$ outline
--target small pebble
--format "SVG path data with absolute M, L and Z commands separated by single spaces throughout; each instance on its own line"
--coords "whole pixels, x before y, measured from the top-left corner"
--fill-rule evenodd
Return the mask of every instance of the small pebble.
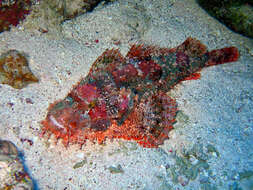
M 110 172 L 110 173 L 115 174 L 120 173 L 124 173 L 122 166 L 119 164 L 117 167 L 111 166 L 108 168 Z

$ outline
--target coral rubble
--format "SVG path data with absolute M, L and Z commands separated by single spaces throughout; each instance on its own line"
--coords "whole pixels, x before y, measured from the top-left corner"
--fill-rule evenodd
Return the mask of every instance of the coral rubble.
M 29 83 L 38 82 L 38 80 L 33 74 L 30 70 L 28 66 L 28 62 L 24 55 L 23 55 L 19 52 L 15 50 L 10 50 L 0 56 L 0 83 L 4 84 L 8 84 L 14 88 L 20 89 L 24 87 Z
M 18 152 L 16 146 L 12 143 L 10 141 L 0 140 L 0 188 L 1 190 L 22 189 L 27 190 L 31 190 L 33 189 L 33 185 L 32 181 L 28 175 L 24 170 L 24 168 L 18 157 Z
M 30 12 L 30 8 L 31 4 L 32 4 L 30 0 L 7 0 L 1 0 L 0 3 L 0 32 L 2 32 L 8 30 L 9 30 L 11 25 L 14 26 L 18 25 L 19 22 L 24 19 L 26 15 Z
M 145 147 L 156 147 L 164 142 L 168 137 L 169 131 L 173 129 L 173 125 L 177 111 L 177 102 L 165 93 L 177 84 L 184 80 L 196 78 L 196 73 L 204 67 L 235 61 L 238 59 L 239 55 L 237 48 L 233 47 L 229 47 L 208 52 L 206 47 L 197 40 L 189 37 L 184 43 L 175 48 L 171 49 L 140 45 L 133 45 L 127 55 L 123 57 L 118 50 L 106 50 L 93 64 L 88 75 L 79 82 L 67 96 L 66 98 L 50 105 L 48 114 L 45 120 L 43 121 L 42 134 L 54 134 L 57 139 L 61 139 L 65 146 L 69 144 L 78 144 L 83 145 L 86 140 L 97 141 L 101 144 L 106 139 L 122 138 L 128 140 L 134 140 L 141 145 Z

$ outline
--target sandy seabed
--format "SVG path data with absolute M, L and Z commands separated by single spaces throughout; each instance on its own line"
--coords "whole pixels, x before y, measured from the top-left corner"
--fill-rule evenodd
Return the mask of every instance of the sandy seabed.
M 195 0 L 162 0 L 158 2 L 149 0 L 137 1 L 131 0 L 125 1 L 121 0 L 96 9 L 92 12 L 63 23 L 63 37 L 55 39 L 44 34 L 39 35 L 26 31 L 15 29 L 0 34 L 0 54 L 10 49 L 14 49 L 27 53 L 30 67 L 40 81 L 20 90 L 14 89 L 7 85 L 0 85 L 0 138 L 12 141 L 24 155 L 25 165 L 34 182 L 36 189 L 49 190 L 77 189 L 88 190 L 109 190 L 130 189 L 151 190 L 184 189 L 189 190 L 196 189 L 235 189 L 240 187 L 244 190 L 252 189 L 253 175 L 244 176 L 246 171 L 253 173 L 253 69 L 253 41 L 231 31 L 209 15 L 196 4 Z M 103 51 L 109 48 L 119 48 L 124 56 L 132 43 L 142 43 L 164 47 L 175 47 L 184 41 L 189 35 L 202 41 L 210 50 L 227 46 L 235 46 L 239 49 L 241 56 L 237 62 L 206 68 L 201 71 L 202 78 L 198 80 L 186 81 L 178 85 L 169 93 L 176 99 L 180 109 L 174 129 L 170 134 L 170 139 L 157 149 L 142 148 L 134 142 L 115 140 L 104 145 L 93 144 L 89 142 L 81 148 L 76 145 L 72 145 L 66 149 L 61 143 L 56 144 L 53 137 L 48 140 L 39 136 L 41 126 L 40 122 L 46 117 L 48 105 L 54 101 L 64 98 L 75 84 L 88 73 L 90 66 Z M 193 179 L 184 171 L 202 161 L 208 164 L 208 168 L 204 166 L 194 170 L 197 176 Z M 28 139 L 32 141 L 32 146 L 27 142 L 20 139 Z M 32 101 L 26 101 L 28 97 Z M 214 149 L 208 149 L 212 145 Z M 190 162 L 184 163 L 184 159 Z

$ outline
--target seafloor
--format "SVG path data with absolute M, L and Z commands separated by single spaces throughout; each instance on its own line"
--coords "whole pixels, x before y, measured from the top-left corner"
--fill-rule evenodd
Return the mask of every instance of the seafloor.
M 30 33 L 21 27 L 0 34 L 0 54 L 12 48 L 24 52 L 28 55 L 31 70 L 39 79 L 39 83 L 34 83 L 20 90 L 11 87 L 7 85 L 0 85 L 0 139 L 10 140 L 17 146 L 24 156 L 24 163 L 27 170 L 34 182 L 35 189 L 48 190 L 78 189 L 87 190 L 123 190 L 127 189 L 154 190 L 196 190 L 201 189 L 234 190 L 238 189 L 253 190 L 253 41 L 231 31 L 209 15 L 193 0 L 162 0 L 158 1 L 146 0 L 139 1 L 131 0 L 121 0 L 104 6 L 100 6 L 91 12 L 63 24 L 63 37 L 58 38 L 49 37 L 45 34 Z M 177 122 L 174 129 L 170 134 L 170 139 L 158 148 L 151 149 L 141 147 L 135 143 L 122 140 L 115 140 L 104 145 L 93 144 L 89 142 L 81 148 L 75 144 L 66 149 L 61 143 L 55 144 L 53 138 L 48 140 L 39 136 L 41 126 L 40 122 L 46 117 L 48 105 L 56 100 L 64 98 L 71 89 L 80 79 L 86 75 L 91 65 L 100 54 L 107 48 L 120 48 L 122 55 L 126 53 L 131 44 L 136 42 L 165 47 L 175 47 L 184 41 L 189 35 L 202 41 L 210 49 L 221 48 L 227 46 L 236 46 L 240 52 L 240 57 L 237 62 L 206 68 L 201 71 L 202 79 L 183 82 L 169 92 L 177 101 L 180 111 L 177 116 Z M 32 140 L 32 144 L 23 139 Z

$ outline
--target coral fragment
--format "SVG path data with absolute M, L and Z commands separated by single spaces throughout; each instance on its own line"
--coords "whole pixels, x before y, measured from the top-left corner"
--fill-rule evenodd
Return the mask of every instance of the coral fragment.
M 38 82 L 38 80 L 33 74 L 30 70 L 28 66 L 28 62 L 24 55 L 23 55 L 19 52 L 15 50 L 10 50 L 0 56 L 0 83 L 4 84 L 8 84 L 14 88 L 20 89 L 24 87 L 29 83 Z

